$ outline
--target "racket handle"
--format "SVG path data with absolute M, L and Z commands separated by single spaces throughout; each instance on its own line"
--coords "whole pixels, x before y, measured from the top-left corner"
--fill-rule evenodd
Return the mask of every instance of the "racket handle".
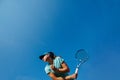
M 78 70 L 80 69 L 76 68 L 75 73 L 76 74 L 78 74 Z

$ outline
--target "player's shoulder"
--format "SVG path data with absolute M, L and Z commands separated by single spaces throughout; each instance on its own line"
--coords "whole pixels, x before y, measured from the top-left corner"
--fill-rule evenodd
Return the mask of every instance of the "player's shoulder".
M 47 69 L 50 69 L 50 65 L 48 63 L 45 67 L 45 71 Z
M 61 56 L 57 56 L 54 61 L 57 62 L 58 62 L 62 63 L 64 60 Z
M 61 59 L 63 57 L 59 56 L 56 56 L 56 59 Z

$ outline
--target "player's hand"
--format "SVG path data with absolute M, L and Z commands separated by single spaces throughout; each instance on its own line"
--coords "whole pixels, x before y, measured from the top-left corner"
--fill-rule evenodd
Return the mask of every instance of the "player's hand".
M 59 69 L 55 68 L 55 66 L 53 65 L 51 65 L 51 69 L 56 72 L 59 72 Z

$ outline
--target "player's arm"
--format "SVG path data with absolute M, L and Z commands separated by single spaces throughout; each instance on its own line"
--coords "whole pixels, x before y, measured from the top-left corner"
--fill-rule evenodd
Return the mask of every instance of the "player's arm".
M 57 77 L 53 74 L 55 73 L 50 72 L 48 75 L 50 76 L 52 80 L 65 80 L 65 79 L 61 77 Z
M 70 70 L 68 66 L 64 61 L 61 65 L 62 67 L 63 68 L 59 68 L 58 71 L 62 73 L 70 72 Z
M 55 65 L 51 65 L 51 69 L 57 72 L 64 73 L 71 71 L 69 69 L 69 68 L 65 62 L 63 61 L 61 65 L 61 68 L 58 69 L 53 66 Z

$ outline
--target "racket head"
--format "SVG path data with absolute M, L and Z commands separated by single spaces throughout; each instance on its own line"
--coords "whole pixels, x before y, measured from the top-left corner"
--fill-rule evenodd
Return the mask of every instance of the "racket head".
M 85 49 L 80 49 L 75 53 L 75 57 L 79 62 L 83 63 L 87 61 L 89 57 Z

